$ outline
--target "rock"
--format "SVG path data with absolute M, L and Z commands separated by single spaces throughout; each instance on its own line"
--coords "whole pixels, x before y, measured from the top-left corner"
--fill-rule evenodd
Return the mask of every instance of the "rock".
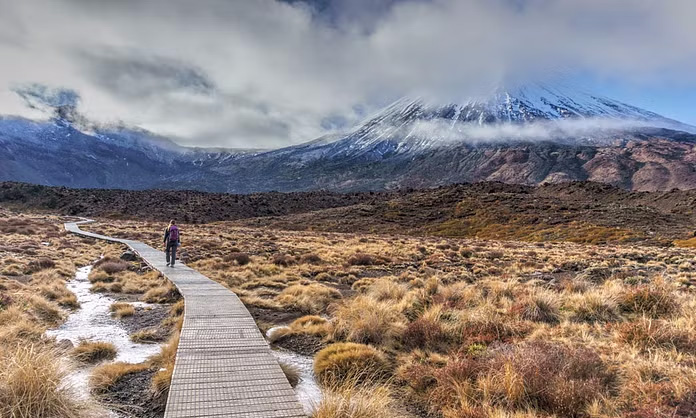
M 130 251 L 125 251 L 125 252 L 121 254 L 120 259 L 126 261 L 137 261 L 138 257 L 137 256 L 134 252 Z

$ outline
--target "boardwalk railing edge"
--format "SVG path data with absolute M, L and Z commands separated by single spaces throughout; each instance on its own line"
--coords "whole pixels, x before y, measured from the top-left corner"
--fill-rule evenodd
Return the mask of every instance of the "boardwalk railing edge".
M 111 237 L 82 230 L 78 227 L 95 221 L 80 217 L 81 221 L 64 223 L 66 231 L 78 235 L 125 245 L 153 269 L 158 271 L 175 285 L 184 298 L 184 318 L 175 360 L 164 418 L 220 417 L 225 416 L 240 418 L 298 418 L 306 416 L 277 360 L 248 310 L 234 293 L 225 287 L 182 264 L 174 268 L 164 268 L 164 253 L 138 241 Z

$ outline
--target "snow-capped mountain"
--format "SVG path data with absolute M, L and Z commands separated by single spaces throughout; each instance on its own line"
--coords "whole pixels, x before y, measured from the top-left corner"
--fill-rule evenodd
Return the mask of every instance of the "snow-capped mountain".
M 367 120 L 360 126 L 346 136 L 348 149 L 353 153 L 372 148 L 381 148 L 383 152 L 405 152 L 456 145 L 466 142 L 490 142 L 552 140 L 557 142 L 597 144 L 616 141 L 616 134 L 624 134 L 628 131 L 638 132 L 645 128 L 661 128 L 687 132 L 696 134 L 696 127 L 681 123 L 652 112 L 608 98 L 578 90 L 534 84 L 511 89 L 496 88 L 490 94 L 443 105 L 420 98 L 405 98 L 397 101 Z
M 630 189 L 647 190 L 696 187 L 696 128 L 621 102 L 575 89 L 536 84 L 509 89 L 496 88 L 489 94 L 443 105 L 423 98 L 404 98 L 384 108 L 348 132 L 328 135 L 305 144 L 269 151 L 242 151 L 187 148 L 142 130 L 123 128 L 84 129 L 64 119 L 40 122 L 0 117 L 0 179 L 76 187 L 193 189 L 230 192 L 283 191 L 322 189 L 346 191 L 388 189 L 398 187 L 432 187 L 451 183 L 490 180 L 528 184 L 577 180 L 597 180 Z

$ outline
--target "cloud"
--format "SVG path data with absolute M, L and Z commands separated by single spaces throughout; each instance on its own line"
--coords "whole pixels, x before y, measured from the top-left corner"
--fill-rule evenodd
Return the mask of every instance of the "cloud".
M 649 1 L 619 0 L 330 0 L 294 1 L 258 0 L 121 0 L 0 0 L 0 57 L 0 112 L 37 116 L 11 88 L 32 83 L 75 90 L 80 96 L 79 111 L 99 122 L 121 121 L 176 138 L 178 142 L 189 145 L 248 147 L 274 147 L 311 140 L 329 130 L 352 125 L 379 106 L 404 95 L 431 95 L 442 101 L 457 100 L 497 83 L 523 80 L 572 71 L 645 83 L 669 79 L 688 86 L 696 85 L 696 27 L 691 20 L 696 14 L 696 2 L 689 0 Z
M 209 95 L 215 92 L 215 83 L 200 69 L 185 62 L 165 57 L 149 56 L 137 51 L 132 52 L 105 50 L 97 52 L 87 50 L 76 54 L 77 60 L 83 60 L 85 68 L 91 80 L 97 85 L 109 91 L 116 96 L 121 96 L 126 99 L 133 99 L 162 94 L 181 92 L 197 95 Z
M 413 139 L 425 138 L 447 143 L 459 143 L 464 142 L 473 144 L 518 141 L 570 141 L 575 144 L 584 142 L 588 144 L 600 142 L 613 141 L 612 136 L 622 137 L 619 133 L 627 130 L 638 131 L 642 128 L 655 128 L 654 124 L 640 121 L 610 119 L 602 118 L 588 118 L 586 119 L 571 119 L 548 121 L 539 121 L 525 124 L 505 123 L 490 125 L 484 125 L 461 123 L 453 124 L 448 121 L 418 121 L 405 128 Z

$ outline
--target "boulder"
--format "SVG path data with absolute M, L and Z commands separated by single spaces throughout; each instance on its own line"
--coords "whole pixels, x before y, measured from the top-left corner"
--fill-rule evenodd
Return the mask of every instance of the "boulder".
M 137 261 L 138 257 L 137 256 L 134 252 L 130 251 L 126 251 L 121 254 L 120 259 L 126 261 Z

